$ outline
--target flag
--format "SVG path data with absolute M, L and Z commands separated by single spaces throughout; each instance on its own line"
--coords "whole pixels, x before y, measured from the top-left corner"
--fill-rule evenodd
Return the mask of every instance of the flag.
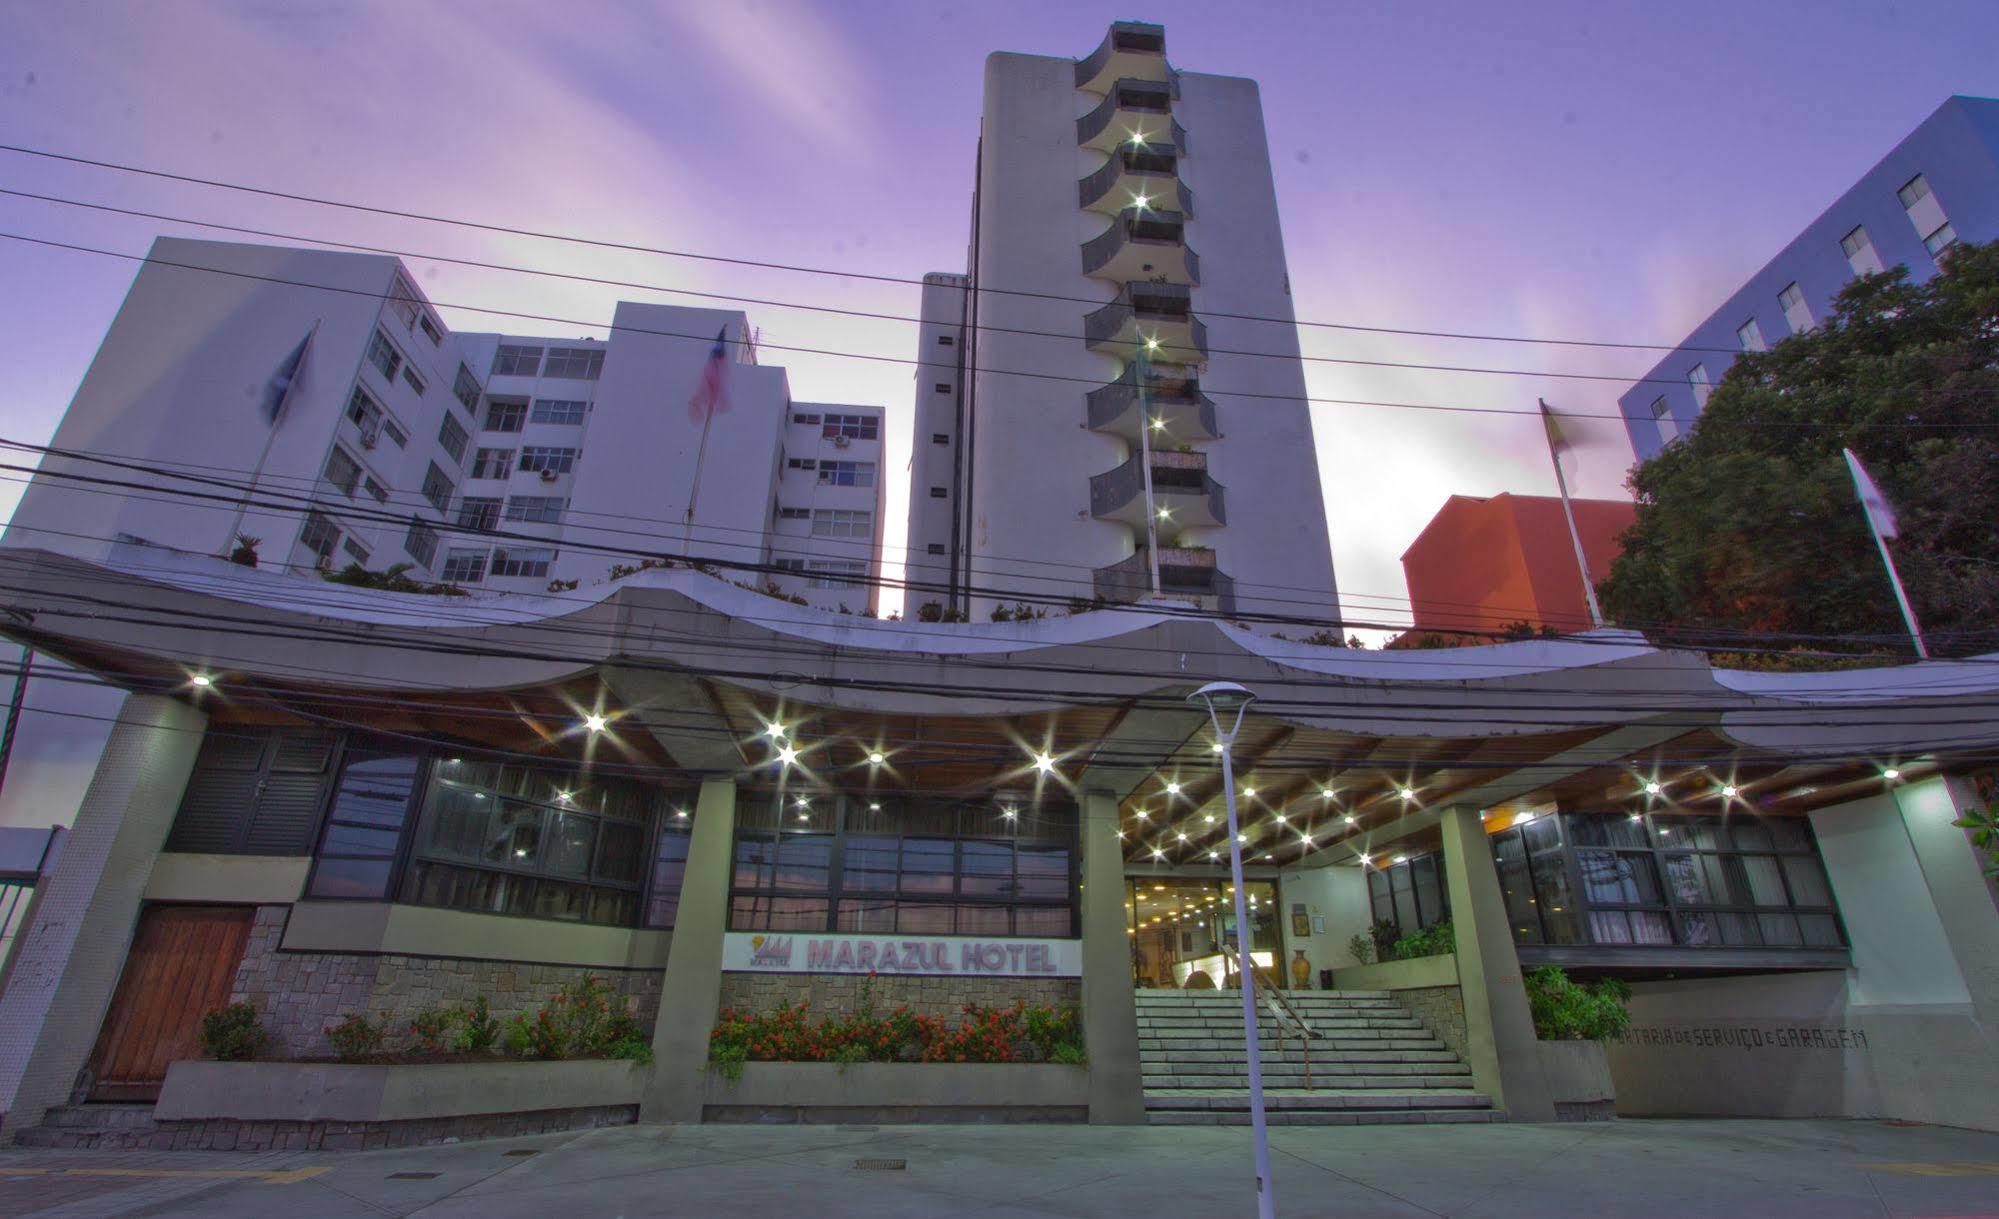
M 309 349 L 318 328 L 316 324 L 280 364 L 267 382 L 263 399 L 262 411 L 268 423 L 274 428 L 278 425 L 289 402 L 295 387 L 302 377 Z
M 1843 452 L 1856 488 L 1857 493 L 1873 530 L 1881 538 L 1899 538 L 1899 525 L 1892 507 L 1851 449 L 1844 449 Z
M 718 334 L 714 345 L 704 365 L 699 383 L 689 401 L 688 409 L 690 421 L 704 424 L 717 414 L 726 412 L 729 408 L 726 372 L 728 362 L 726 344 L 726 326 Z

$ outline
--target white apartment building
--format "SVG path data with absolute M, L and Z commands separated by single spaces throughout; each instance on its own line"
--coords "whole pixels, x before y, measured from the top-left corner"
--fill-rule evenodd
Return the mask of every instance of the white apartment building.
M 1121 603 L 1159 595 L 1239 614 L 1336 615 L 1338 597 L 1258 88 L 1250 79 L 1180 72 L 1168 63 L 1162 26 L 1119 22 L 1085 60 L 997 52 L 988 58 L 967 276 L 925 276 L 910 518 L 910 563 L 930 587 L 908 597 L 966 611 L 975 619 L 1019 595 Z
M 257 539 L 258 562 L 307 571 L 406 566 L 412 578 L 500 592 L 544 592 L 599 581 L 649 555 L 719 562 L 721 574 L 828 608 L 873 611 L 880 554 L 882 413 L 878 406 L 793 406 L 784 369 L 760 366 L 743 312 L 620 302 L 606 339 L 449 332 L 397 258 L 164 238 L 156 242 L 58 430 L 49 456 L 9 525 L 7 541 L 96 556 L 134 544 L 213 554 L 229 553 L 238 534 Z M 727 409 L 699 422 L 687 407 L 719 338 L 726 354 Z M 309 333 L 312 341 L 274 429 L 261 412 L 274 373 Z M 150 492 L 98 482 L 107 476 L 146 481 Z

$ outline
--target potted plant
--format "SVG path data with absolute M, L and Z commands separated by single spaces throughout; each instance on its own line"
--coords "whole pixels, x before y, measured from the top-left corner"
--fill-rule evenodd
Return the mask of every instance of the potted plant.
M 232 563 L 252 568 L 258 567 L 258 547 L 261 543 L 261 538 L 243 534 L 236 534 L 234 545 L 228 557 Z
M 1539 1041 L 1542 1068 L 1558 1120 L 1607 1120 L 1615 1116 L 1615 1092 L 1604 1041 L 1619 1036 L 1629 1027 L 1629 988 L 1619 979 L 1607 979 L 1590 986 L 1579 985 L 1558 967 L 1545 966 L 1526 976 L 1525 985 Z

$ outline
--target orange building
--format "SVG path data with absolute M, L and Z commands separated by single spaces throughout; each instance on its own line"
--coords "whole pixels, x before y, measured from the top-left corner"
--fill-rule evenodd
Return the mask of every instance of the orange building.
M 1520 621 L 1565 632 L 1588 629 L 1590 621 L 1572 544 L 1559 498 L 1505 493 L 1489 497 L 1451 496 L 1401 557 L 1413 609 L 1415 632 L 1491 632 Z M 1626 501 L 1575 499 L 1572 504 L 1591 574 L 1600 583 L 1621 551 L 1618 536 L 1634 522 L 1636 505 Z

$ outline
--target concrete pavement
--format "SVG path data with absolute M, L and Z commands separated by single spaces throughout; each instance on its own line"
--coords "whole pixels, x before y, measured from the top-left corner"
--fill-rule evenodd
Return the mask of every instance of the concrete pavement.
M 811 1219 L 978 1216 L 982 1219 L 1075 1219 L 1103 1216 L 1191 1219 L 1252 1213 L 1249 1136 L 1242 1129 L 1047 1126 L 637 1126 L 566 1135 L 351 1154 L 114 1153 L 11 1150 L 0 1152 L 0 1215 L 54 1219 L 73 1216 L 202 1216 L 214 1219 L 310 1219 L 418 1215 L 440 1219 L 543 1219 L 547 1216 L 794 1216 Z M 1817 1219 L 1999 1216 L 1999 1134 L 1861 1121 L 1627 1121 L 1582 1125 L 1296 1128 L 1271 1131 L 1279 1215 L 1289 1217 L 1522 1216 L 1728 1217 Z

